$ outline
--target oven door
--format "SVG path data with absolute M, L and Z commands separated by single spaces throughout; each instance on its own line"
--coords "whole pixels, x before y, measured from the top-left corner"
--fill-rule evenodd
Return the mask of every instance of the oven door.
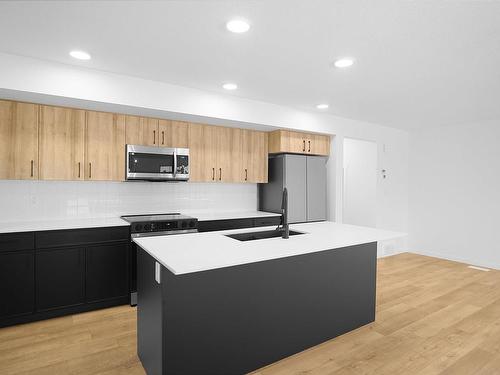
M 126 156 L 126 180 L 173 180 L 175 175 L 175 149 L 171 148 L 155 147 L 132 145 L 127 145 Z
M 185 181 L 189 180 L 189 149 L 185 148 L 176 148 L 175 151 L 175 180 Z

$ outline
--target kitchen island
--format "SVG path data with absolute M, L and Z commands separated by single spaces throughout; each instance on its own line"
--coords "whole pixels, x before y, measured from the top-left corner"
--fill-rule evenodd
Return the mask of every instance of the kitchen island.
M 226 235 L 235 233 L 254 232 L 255 228 L 228 231 L 133 239 L 139 247 L 138 258 L 138 354 L 148 374 L 242 374 L 259 368 L 374 321 L 375 315 L 377 241 L 395 238 L 405 234 L 327 222 L 290 225 L 290 229 L 301 233 L 286 240 L 276 238 L 248 241 L 239 241 Z

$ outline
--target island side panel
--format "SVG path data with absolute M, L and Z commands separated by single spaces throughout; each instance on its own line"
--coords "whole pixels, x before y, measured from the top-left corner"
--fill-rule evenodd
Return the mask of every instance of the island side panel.
M 296 256 L 176 276 L 162 267 L 163 319 L 164 334 L 163 343 L 163 374 L 242 374 L 252 371 L 374 321 L 375 317 L 376 279 L 376 242 Z
M 162 340 L 163 336 L 162 327 L 162 300 L 161 285 L 156 282 L 155 277 L 155 259 L 138 246 L 137 257 L 137 289 L 138 293 L 137 310 L 137 350 L 143 366 L 149 375 L 160 375 L 162 372 L 162 362 L 163 358 L 162 347 Z

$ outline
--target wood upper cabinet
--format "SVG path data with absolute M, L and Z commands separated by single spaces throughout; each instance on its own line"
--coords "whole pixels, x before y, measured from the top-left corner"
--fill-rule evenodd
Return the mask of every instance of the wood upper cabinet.
M 330 152 L 330 136 L 326 135 L 314 134 L 283 130 L 279 130 L 269 133 L 269 153 L 290 153 L 307 154 L 328 156 Z
M 307 142 L 306 137 L 307 135 L 302 133 L 290 131 L 289 131 L 285 133 L 287 135 L 288 139 L 288 144 L 289 152 L 298 153 L 303 153 L 307 152 L 306 144 Z
M 124 116 L 125 122 L 126 144 L 134 145 L 153 146 L 159 146 L 158 120 L 157 119 L 134 116 L 126 115 L 128 116 Z
M 246 130 L 241 130 L 242 134 L 242 163 L 240 181 L 255 183 L 268 183 L 268 138 L 267 133 L 258 131 Z
M 38 179 L 38 124 L 39 106 L 34 104 L 16 102 L 0 100 L 0 179 Z
M 309 136 L 311 137 L 311 144 L 310 142 L 311 147 L 309 152 L 312 154 L 317 155 L 329 155 L 330 153 L 330 136 L 314 134 L 314 135 Z
M 85 180 L 109 180 L 120 181 L 124 180 L 125 164 L 125 116 L 111 113 L 87 111 L 87 119 L 85 165 Z
M 188 132 L 189 130 L 190 167 L 190 180 L 196 182 L 216 181 L 216 166 L 217 162 L 216 145 L 216 134 L 215 127 L 199 124 L 189 123 Z
M 243 163 L 246 163 L 248 169 L 251 168 L 248 155 L 244 157 L 243 139 L 245 131 L 241 129 L 195 124 L 189 124 L 190 170 L 190 181 L 221 182 L 245 182 L 244 178 L 245 177 Z M 245 150 L 250 154 L 250 141 Z M 267 153 L 265 163 L 267 164 Z M 251 139 L 250 136 L 245 139 Z
M 160 120 L 149 118 L 134 116 L 125 116 L 126 128 L 126 144 L 150 146 L 188 148 L 188 123 L 161 119 Z
M 40 106 L 39 139 L 39 178 L 47 180 L 84 180 L 84 175 L 85 125 L 85 111 L 68 108 L 49 106 Z
M 163 147 L 189 148 L 189 124 L 185 122 L 179 121 L 163 120 L 159 120 L 159 145 Z
M 217 144 L 216 149 L 217 159 L 216 168 L 217 176 L 217 181 L 222 182 L 241 182 L 242 160 L 242 130 L 237 128 L 219 127 L 215 127 Z

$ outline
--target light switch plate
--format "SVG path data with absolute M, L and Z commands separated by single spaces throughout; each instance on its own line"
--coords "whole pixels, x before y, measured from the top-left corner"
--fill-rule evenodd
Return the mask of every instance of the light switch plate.
M 159 284 L 161 284 L 161 265 L 157 262 L 155 262 L 155 281 Z

